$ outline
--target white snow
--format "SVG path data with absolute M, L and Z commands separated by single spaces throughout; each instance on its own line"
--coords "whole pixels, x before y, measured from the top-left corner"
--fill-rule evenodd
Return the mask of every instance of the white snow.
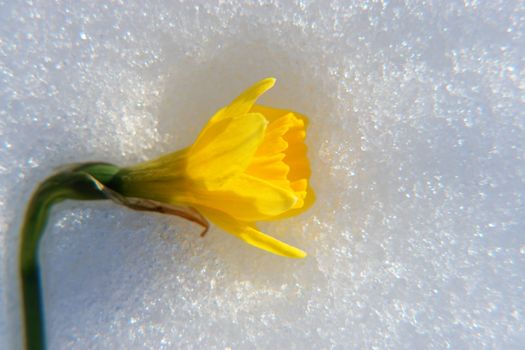
M 208 118 L 245 88 L 265 76 L 276 76 L 278 85 L 262 99 L 264 103 L 296 110 L 311 117 L 308 141 L 318 202 L 310 211 L 294 219 L 262 225 L 265 231 L 309 252 L 306 260 L 289 260 L 258 251 L 214 227 L 206 238 L 199 238 L 199 228 L 176 218 L 130 211 L 109 203 L 66 202 L 55 209 L 41 249 L 49 349 L 171 349 L 176 348 L 259 349 L 517 349 L 525 344 L 525 2 L 521 1 L 215 1 L 13 1 L 0 1 L 0 262 L 0 348 L 21 347 L 20 300 L 16 269 L 19 230 L 24 209 L 34 187 L 61 164 L 93 160 L 130 164 L 189 145 Z

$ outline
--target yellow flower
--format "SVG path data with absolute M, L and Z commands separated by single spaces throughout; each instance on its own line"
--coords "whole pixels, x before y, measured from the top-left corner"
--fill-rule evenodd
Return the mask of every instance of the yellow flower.
M 175 205 L 193 207 L 224 230 L 257 247 L 279 255 L 298 258 L 306 256 L 303 251 L 284 243 L 261 232 L 255 227 L 255 222 L 273 220 L 296 215 L 307 209 L 314 199 L 313 193 L 308 183 L 310 172 L 304 141 L 307 119 L 298 113 L 254 104 L 259 97 L 274 85 L 276 79 L 268 78 L 259 82 L 244 92 L 229 105 L 218 111 L 210 120 L 201 132 L 192 146 L 171 154 L 121 170 L 117 175 L 116 190 L 124 196 L 142 198 Z

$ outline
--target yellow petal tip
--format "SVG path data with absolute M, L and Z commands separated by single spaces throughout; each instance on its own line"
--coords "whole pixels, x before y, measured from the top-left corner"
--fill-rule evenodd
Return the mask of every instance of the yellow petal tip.
M 307 255 L 307 253 L 299 249 L 297 249 L 297 250 L 293 256 L 289 256 L 292 258 L 295 258 L 302 259 L 306 257 Z
M 276 78 L 272 77 L 268 77 L 268 78 L 263 79 L 252 86 L 248 91 L 250 90 L 254 91 L 257 97 L 261 95 L 265 92 L 272 88 L 274 86 L 276 82 Z
M 276 78 L 272 77 L 270 77 L 263 79 L 261 82 L 262 84 L 267 85 L 267 84 L 271 86 L 269 87 L 273 87 L 276 82 Z

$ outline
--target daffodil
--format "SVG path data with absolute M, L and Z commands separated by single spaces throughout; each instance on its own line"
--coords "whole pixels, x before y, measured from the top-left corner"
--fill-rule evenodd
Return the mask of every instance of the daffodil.
M 309 185 L 310 170 L 305 143 L 307 118 L 295 112 L 255 104 L 256 100 L 274 85 L 276 79 L 268 78 L 255 84 L 214 115 L 201 131 L 193 145 L 179 151 L 133 166 L 121 169 L 108 186 L 124 197 L 146 199 L 175 206 L 192 208 L 201 213 L 222 229 L 257 247 L 279 255 L 297 258 L 307 256 L 304 252 L 263 233 L 256 228 L 255 222 L 274 220 L 296 215 L 307 209 L 314 199 L 313 193 Z
M 274 78 L 268 78 L 257 83 L 215 114 L 200 133 L 192 146 L 148 162 L 125 168 L 103 162 L 91 162 L 66 166 L 40 184 L 31 197 L 21 231 L 19 264 L 24 312 L 26 349 L 42 349 L 46 347 L 42 298 L 42 287 L 38 252 L 52 206 L 66 200 L 100 200 L 109 199 L 133 209 L 157 212 L 180 216 L 202 225 L 206 232 L 209 226 L 205 216 L 222 228 L 250 244 L 273 253 L 289 257 L 300 258 L 307 256 L 304 252 L 263 233 L 256 228 L 256 222 L 274 220 L 296 215 L 307 209 L 313 202 L 314 196 L 309 184 L 310 171 L 305 144 L 307 118 L 295 112 L 255 104 L 256 100 L 276 83 Z

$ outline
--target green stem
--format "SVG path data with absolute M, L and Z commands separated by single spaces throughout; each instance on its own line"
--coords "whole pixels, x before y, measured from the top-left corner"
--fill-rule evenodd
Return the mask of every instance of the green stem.
M 118 171 L 117 167 L 108 164 L 98 163 L 92 163 L 73 167 L 49 178 L 38 187 L 33 196 L 28 207 L 21 233 L 21 245 L 19 265 L 22 285 L 22 296 L 24 315 L 26 350 L 44 350 L 46 346 L 45 338 L 44 315 L 40 269 L 38 257 L 39 244 L 44 233 L 51 207 L 55 204 L 67 199 L 94 200 L 107 198 L 97 185 L 93 178 L 97 179 L 103 183 L 107 182 Z

